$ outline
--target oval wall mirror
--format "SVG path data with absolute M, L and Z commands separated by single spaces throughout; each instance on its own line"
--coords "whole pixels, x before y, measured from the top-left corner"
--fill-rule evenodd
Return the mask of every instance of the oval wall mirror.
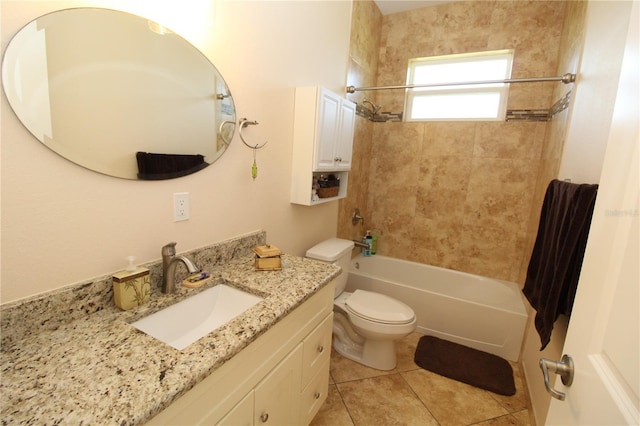
M 46 146 L 70 161 L 97 172 L 120 178 L 154 180 L 175 178 L 193 173 L 211 164 L 224 153 L 235 132 L 235 107 L 229 88 L 213 64 L 197 49 L 184 39 L 158 24 L 138 16 L 115 10 L 95 8 L 77 8 L 57 11 L 40 17 L 29 23 L 14 36 L 5 51 L 2 66 L 2 82 L 9 104 L 25 127 Z

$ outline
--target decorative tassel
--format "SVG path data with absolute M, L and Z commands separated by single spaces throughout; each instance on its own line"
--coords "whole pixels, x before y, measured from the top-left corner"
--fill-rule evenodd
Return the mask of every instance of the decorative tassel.
M 253 149 L 254 159 L 253 164 L 251 169 L 252 171 L 252 176 L 253 180 L 256 180 L 258 171 L 256 161 L 256 157 L 257 145 L 256 148 Z

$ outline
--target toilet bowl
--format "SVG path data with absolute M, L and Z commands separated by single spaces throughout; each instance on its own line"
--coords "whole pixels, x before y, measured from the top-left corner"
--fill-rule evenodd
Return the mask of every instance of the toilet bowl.
M 408 305 L 383 294 L 362 290 L 351 292 L 345 292 L 351 255 L 354 243 L 348 240 L 333 238 L 318 244 L 307 251 L 306 257 L 340 266 L 344 270 L 336 279 L 334 302 L 333 347 L 340 354 L 354 361 L 379 370 L 392 370 L 396 365 L 395 341 L 409 334 L 415 330 L 417 322 L 414 312 Z

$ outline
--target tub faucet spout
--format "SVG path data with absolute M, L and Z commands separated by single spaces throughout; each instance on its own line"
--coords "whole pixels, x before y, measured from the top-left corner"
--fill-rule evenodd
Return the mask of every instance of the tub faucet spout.
M 354 242 L 355 246 L 360 247 L 365 249 L 369 249 L 371 248 L 370 245 L 365 243 L 361 241 L 355 240 L 351 240 Z
M 163 274 L 161 291 L 164 293 L 173 293 L 175 290 L 175 274 L 178 263 L 183 263 L 187 269 L 189 273 L 196 273 L 201 270 L 190 260 L 186 257 L 181 255 L 176 255 L 175 246 L 177 242 L 172 242 L 162 247 Z

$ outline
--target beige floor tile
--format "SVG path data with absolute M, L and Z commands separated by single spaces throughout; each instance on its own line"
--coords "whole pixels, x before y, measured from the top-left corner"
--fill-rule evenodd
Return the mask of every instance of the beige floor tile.
M 509 414 L 506 409 L 495 400 L 490 393 L 481 389 L 443 377 L 428 371 L 420 369 L 401 373 L 415 392 L 429 409 L 433 415 L 442 426 L 455 425 L 467 425 L 481 421 Z
M 535 422 L 532 416 L 532 413 L 527 409 L 528 410 L 522 410 L 511 414 L 518 420 L 518 421 L 520 425 L 527 426 L 535 426 Z
M 424 335 L 420 333 L 415 332 L 407 336 L 396 343 L 396 347 L 397 363 L 396 370 L 401 371 L 409 371 L 415 369 L 420 368 L 414 361 L 414 356 L 419 339 Z
M 473 426 L 521 426 L 521 424 L 514 416 L 510 415 L 505 415 L 507 416 L 502 416 L 477 423 Z
M 396 373 L 396 370 L 384 371 L 375 369 L 362 365 L 342 356 L 332 349 L 330 365 L 330 372 L 335 383 L 339 383 L 384 375 Z
M 414 352 L 421 334 L 413 333 L 397 343 L 398 366 L 392 371 L 381 371 L 363 366 L 340 355 L 333 350 L 331 356 L 331 372 L 329 397 L 311 425 L 361 426 L 406 424 L 435 425 L 434 415 L 442 426 L 476 424 L 498 426 L 520 425 L 525 426 L 535 425 L 529 409 L 529 397 L 519 364 L 512 362 L 516 392 L 515 396 L 508 397 L 481 390 L 443 377 L 422 369 L 413 362 Z
M 394 374 L 347 382 L 339 384 L 337 386 L 349 411 L 356 425 L 436 425 L 438 424 L 433 417 L 401 376 L 398 373 Z
M 327 399 L 319 411 L 310 424 L 310 426 L 352 426 L 354 425 L 339 393 L 335 385 L 330 385 Z
M 504 407 L 511 413 L 513 413 L 528 408 L 529 404 L 529 398 L 519 365 L 513 362 L 510 362 L 514 373 L 514 381 L 516 389 L 516 394 L 512 396 L 506 396 L 492 393 L 492 396 Z

